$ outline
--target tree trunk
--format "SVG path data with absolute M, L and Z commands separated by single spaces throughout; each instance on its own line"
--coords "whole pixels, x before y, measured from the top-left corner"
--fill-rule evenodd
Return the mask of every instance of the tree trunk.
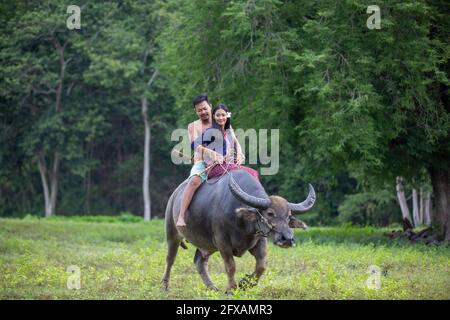
M 433 192 L 435 201 L 432 219 L 436 229 L 438 240 L 450 241 L 450 173 L 449 169 L 444 167 L 440 168 L 433 167 L 429 169 L 432 184 L 433 188 Z
M 46 160 L 44 155 L 41 151 L 37 156 L 38 160 L 38 165 L 39 169 L 44 193 L 45 209 L 45 217 L 49 217 L 55 213 L 58 186 L 59 162 L 60 162 L 59 155 L 55 152 L 52 171 L 50 174 L 47 169 Z M 49 179 L 50 181 L 50 188 L 49 185 Z M 50 178 L 47 177 L 50 176 Z
M 50 201 L 51 210 L 50 215 L 54 214 L 56 210 L 56 203 L 58 187 L 59 164 L 60 161 L 59 156 L 57 152 L 55 152 L 54 156 L 53 167 L 51 175 L 51 186 Z
M 413 214 L 414 226 L 417 227 L 420 225 L 419 211 L 418 194 L 416 189 L 414 188 L 412 192 L 413 208 Z
M 91 173 L 92 171 L 90 167 L 86 174 L 85 179 L 85 209 L 84 209 L 87 214 L 91 214 L 91 195 L 92 175 Z M 91 161 L 93 157 L 94 142 L 90 141 L 87 146 L 88 150 L 87 156 L 89 161 Z
M 407 219 L 410 223 L 412 221 L 411 218 L 410 213 L 404 191 L 403 184 L 403 178 L 401 177 L 397 177 L 396 180 L 396 184 L 397 196 L 401 210 L 403 219 Z
M 424 208 L 425 202 L 423 189 L 421 188 L 420 187 L 419 196 L 419 223 L 421 226 L 424 222 Z
M 44 191 L 45 205 L 45 216 L 48 217 L 55 214 L 58 186 L 58 181 L 60 158 L 57 152 L 54 153 L 53 166 L 51 172 L 48 172 L 45 157 L 41 151 L 38 156 L 39 168 Z M 65 60 L 64 56 L 64 52 L 67 42 L 62 47 L 57 38 L 53 37 L 53 42 L 59 58 L 60 66 L 60 72 L 55 95 L 55 112 L 58 113 L 62 111 L 62 98 L 63 84 L 65 75 L 65 71 L 68 61 Z M 49 181 L 50 179 L 50 189 L 48 186 Z
M 431 214 L 432 204 L 431 197 L 430 193 L 427 192 L 425 195 L 424 203 L 425 201 L 424 208 L 424 224 L 426 225 L 430 225 L 432 222 L 432 212 Z
M 44 199 L 45 207 L 44 214 L 45 212 L 45 217 L 47 217 L 51 215 L 50 196 L 49 190 L 48 188 L 47 173 L 47 169 L 44 155 L 40 152 L 37 157 L 38 157 L 38 165 L 42 183 L 44 194 Z
M 143 184 L 143 188 L 144 210 L 144 220 L 148 222 L 151 218 L 151 201 L 149 188 L 150 168 L 150 145 L 151 133 L 150 126 L 148 118 L 148 102 L 147 97 L 141 97 L 142 108 L 142 112 L 144 123 L 145 136 L 144 149 L 144 161 Z
M 123 148 L 123 144 L 124 138 L 123 140 L 122 132 L 118 137 L 116 147 L 117 161 L 118 167 L 122 167 L 121 166 L 124 160 L 123 154 L 122 152 Z M 117 182 L 118 184 L 117 189 L 119 190 L 123 190 L 123 181 L 122 174 L 118 174 L 117 177 Z M 123 206 L 125 209 L 127 204 L 123 205 L 122 195 L 122 192 L 118 192 L 116 200 L 119 206 Z M 123 121 L 121 118 L 119 124 L 120 128 L 123 128 Z
M 85 212 L 88 214 L 92 213 L 91 212 L 91 170 L 89 170 L 86 175 L 86 186 L 85 193 L 86 191 L 85 208 Z

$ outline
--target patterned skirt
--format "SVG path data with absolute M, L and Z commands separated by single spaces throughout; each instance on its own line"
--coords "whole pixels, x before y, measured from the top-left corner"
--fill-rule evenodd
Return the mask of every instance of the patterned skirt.
M 244 170 L 251 174 L 258 182 L 259 180 L 259 175 L 257 171 L 251 168 L 245 166 L 232 163 L 225 163 L 221 165 L 219 164 L 218 164 L 214 166 L 209 170 L 208 174 L 208 178 L 211 178 L 223 175 L 227 171 L 240 170 Z

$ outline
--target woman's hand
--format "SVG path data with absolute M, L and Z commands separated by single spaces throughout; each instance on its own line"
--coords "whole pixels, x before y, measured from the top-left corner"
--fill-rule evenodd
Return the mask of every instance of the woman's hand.
M 220 154 L 216 152 L 214 152 L 211 156 L 212 160 L 217 163 L 220 164 L 221 164 L 225 162 L 225 158 Z
M 230 154 L 227 154 L 225 158 L 225 161 L 228 163 L 233 163 L 234 161 L 234 156 L 231 152 Z
M 241 153 L 240 152 L 237 156 L 236 163 L 237 165 L 241 165 L 245 160 L 245 156 Z

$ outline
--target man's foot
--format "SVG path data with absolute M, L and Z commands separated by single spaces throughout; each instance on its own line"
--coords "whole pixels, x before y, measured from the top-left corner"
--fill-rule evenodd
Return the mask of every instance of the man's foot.
M 186 227 L 186 224 L 184 220 L 178 220 L 176 224 L 176 227 Z

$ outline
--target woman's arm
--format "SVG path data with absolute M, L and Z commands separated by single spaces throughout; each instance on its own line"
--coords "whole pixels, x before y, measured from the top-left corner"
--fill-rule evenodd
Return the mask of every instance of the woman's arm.
M 235 134 L 233 129 L 230 126 L 233 141 L 236 152 L 236 158 L 237 156 L 236 162 L 237 164 L 241 164 L 245 159 L 245 155 L 243 153 L 242 148 Z

